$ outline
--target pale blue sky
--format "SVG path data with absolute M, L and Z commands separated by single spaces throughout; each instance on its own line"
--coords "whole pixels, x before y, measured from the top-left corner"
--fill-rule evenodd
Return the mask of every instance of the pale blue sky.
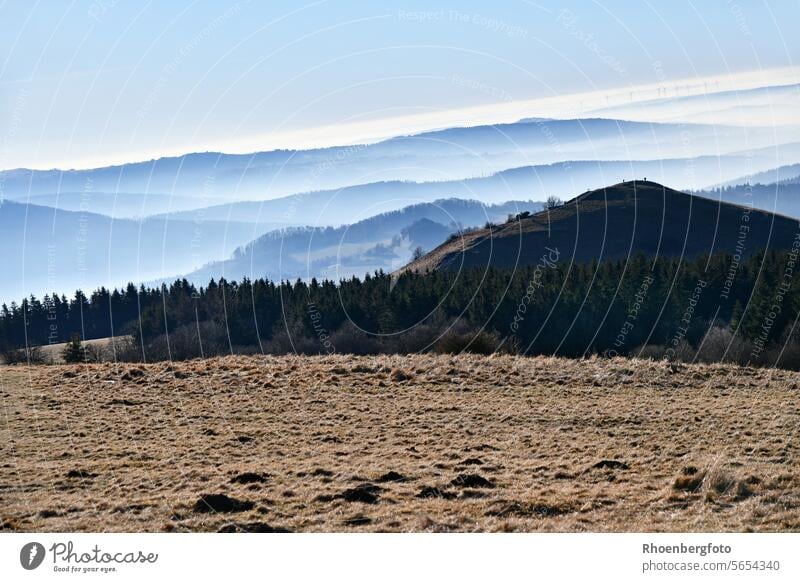
M 676 80 L 793 66 L 800 53 L 800 38 L 796 33 L 800 4 L 795 0 L 778 2 L 738 1 L 603 2 L 447 1 L 359 2 L 355 1 L 155 2 L 102 0 L 69 2 L 16 0 L 0 3 L 0 167 L 85 167 L 188 151 L 270 149 L 278 144 L 301 146 L 337 142 L 336 124 L 359 122 L 377 123 L 382 119 Z M 345 127 L 339 141 L 346 144 L 356 137 Z

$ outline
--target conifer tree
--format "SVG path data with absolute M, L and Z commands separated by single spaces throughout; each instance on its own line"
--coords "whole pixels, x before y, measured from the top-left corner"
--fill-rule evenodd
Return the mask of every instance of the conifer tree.
M 65 347 L 63 351 L 63 359 L 68 363 L 78 363 L 86 361 L 86 353 L 79 336 L 75 334 Z

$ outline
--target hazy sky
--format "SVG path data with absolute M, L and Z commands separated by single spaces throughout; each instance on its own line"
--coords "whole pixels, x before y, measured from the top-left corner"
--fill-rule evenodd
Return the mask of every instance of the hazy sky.
M 593 97 L 566 98 L 571 94 L 623 89 L 616 95 L 639 98 L 674 80 L 700 91 L 709 75 L 726 87 L 798 82 L 794 59 L 800 55 L 800 1 L 673 1 L 531 2 L 516 0 L 439 2 L 433 1 L 374 2 L 352 1 L 186 2 L 13 0 L 0 3 L 0 168 L 88 167 L 192 151 L 239 151 L 345 143 L 455 123 L 475 123 L 508 115 L 557 115 L 562 104 L 567 115 Z

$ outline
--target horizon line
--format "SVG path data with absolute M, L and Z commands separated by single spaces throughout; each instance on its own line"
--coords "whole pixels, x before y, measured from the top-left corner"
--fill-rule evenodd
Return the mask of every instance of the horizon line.
M 371 120 L 329 124 L 274 133 L 269 137 L 262 133 L 230 140 L 212 140 L 194 149 L 186 147 L 167 148 L 139 154 L 121 154 L 79 162 L 78 158 L 41 164 L 1 168 L 0 173 L 15 171 L 82 171 L 149 162 L 166 158 L 177 158 L 193 154 L 248 155 L 278 151 L 301 151 L 373 144 L 399 137 L 411 136 L 429 132 L 487 125 L 515 123 L 527 118 L 543 118 L 555 120 L 604 119 L 615 121 L 632 121 L 624 119 L 591 114 L 610 107 L 650 103 L 720 93 L 785 87 L 800 84 L 800 67 L 792 66 L 736 73 L 686 78 L 674 80 L 522 100 L 507 99 L 494 104 L 470 106 L 447 110 L 433 110 Z M 662 90 L 676 91 L 671 95 L 662 95 Z M 708 90 L 709 82 L 717 85 L 713 91 Z M 341 135 L 351 135 L 350 139 L 342 139 Z M 453 84 L 460 77 L 453 74 Z M 685 94 L 678 94 L 678 90 L 686 90 Z

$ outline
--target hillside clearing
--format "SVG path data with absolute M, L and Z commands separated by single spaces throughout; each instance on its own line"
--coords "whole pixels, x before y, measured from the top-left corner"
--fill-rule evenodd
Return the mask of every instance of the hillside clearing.
M 64 363 L 63 354 L 64 350 L 68 344 L 66 343 L 60 343 L 42 346 L 41 351 L 42 355 L 47 363 Z M 115 338 L 100 338 L 82 341 L 82 345 L 88 349 L 96 348 L 108 353 L 110 358 L 113 351 L 113 345 Z M 120 338 L 116 338 L 119 342 Z

